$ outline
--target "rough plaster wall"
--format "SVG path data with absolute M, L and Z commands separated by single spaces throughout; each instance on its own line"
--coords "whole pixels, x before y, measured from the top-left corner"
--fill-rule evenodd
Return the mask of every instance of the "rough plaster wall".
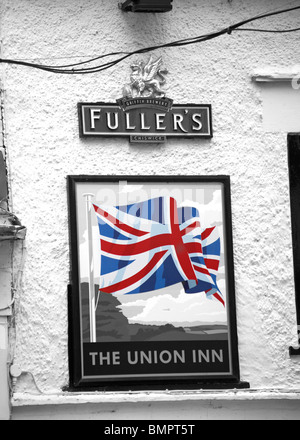
M 31 372 L 41 390 L 57 392 L 68 383 L 67 319 L 67 286 L 69 279 L 69 247 L 66 178 L 68 174 L 176 174 L 209 175 L 226 174 L 231 176 L 235 268 L 241 377 L 255 388 L 300 388 L 300 361 L 289 359 L 288 347 L 297 342 L 294 296 L 286 133 L 265 134 L 263 130 L 260 88 L 250 81 L 251 71 L 260 66 L 290 66 L 299 60 L 300 50 L 295 34 L 273 36 L 261 34 L 235 33 L 198 46 L 158 51 L 170 72 L 167 95 L 179 103 L 212 103 L 214 119 L 214 140 L 169 140 L 164 146 L 130 146 L 126 140 L 116 139 L 80 140 L 78 134 L 77 103 L 81 101 L 113 101 L 121 96 L 122 87 L 129 79 L 129 60 L 104 73 L 85 76 L 62 76 L 11 66 L 3 69 L 6 108 L 7 142 L 10 160 L 12 193 L 15 213 L 28 228 L 26 258 L 22 295 L 17 318 L 17 334 L 15 359 L 24 371 Z M 286 1 L 206 0 L 174 0 L 174 12 L 161 15 L 123 14 L 117 7 L 118 0 L 65 0 L 61 2 L 46 0 L 3 0 L 3 56 L 7 58 L 27 59 L 54 64 L 73 62 L 75 56 L 88 57 L 119 50 L 129 50 L 210 32 L 262 12 L 286 6 Z M 298 27 L 297 13 L 260 23 L 266 26 Z M 17 386 L 16 391 L 36 392 L 32 377 L 23 375 Z

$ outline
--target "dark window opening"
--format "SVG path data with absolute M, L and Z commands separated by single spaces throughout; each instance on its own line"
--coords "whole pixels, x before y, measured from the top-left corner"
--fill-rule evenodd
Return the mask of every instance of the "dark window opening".
M 298 335 L 298 341 L 300 346 L 300 133 L 298 134 L 288 134 L 288 161 L 289 167 L 290 189 L 291 210 L 292 232 L 294 268 L 296 303 L 296 307 Z M 300 347 L 295 348 L 290 346 L 290 356 L 300 356 Z

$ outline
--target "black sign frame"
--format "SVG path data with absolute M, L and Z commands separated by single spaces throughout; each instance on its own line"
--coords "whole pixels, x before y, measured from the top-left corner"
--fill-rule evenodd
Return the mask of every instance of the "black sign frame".
M 240 381 L 236 310 L 233 252 L 230 176 L 111 176 L 81 176 L 68 176 L 68 196 L 69 206 L 71 281 L 69 287 L 69 349 L 70 391 L 86 390 L 147 389 L 180 389 L 209 388 L 216 389 L 241 388 L 249 388 L 249 383 Z M 129 184 L 160 184 L 171 183 L 176 185 L 189 184 L 204 184 L 217 183 L 223 186 L 223 194 L 226 249 L 226 276 L 228 289 L 227 293 L 229 334 L 228 339 L 230 371 L 225 374 L 214 373 L 202 374 L 197 372 L 192 375 L 179 373 L 173 373 L 150 375 L 135 373 L 133 368 L 129 374 L 114 375 L 95 378 L 92 374 L 89 376 L 83 373 L 85 366 L 83 359 L 83 348 L 81 326 L 82 313 L 81 308 L 79 264 L 78 216 L 76 189 L 78 185 L 92 184 L 103 185 L 125 181 Z M 109 343 L 111 356 L 115 356 L 118 361 L 122 355 L 121 344 Z M 183 346 L 169 342 L 164 347 L 164 362 L 168 356 L 165 352 L 167 348 L 171 350 Z M 158 351 L 161 344 L 156 342 L 151 349 L 155 348 L 158 354 L 162 356 L 162 351 Z M 90 362 L 96 361 L 96 354 L 95 349 L 90 355 Z M 129 346 L 123 343 L 123 347 L 126 351 Z

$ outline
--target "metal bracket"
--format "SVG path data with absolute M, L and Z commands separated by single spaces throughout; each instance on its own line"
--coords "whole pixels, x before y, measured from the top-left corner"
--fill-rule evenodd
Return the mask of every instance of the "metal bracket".
M 122 11 L 129 12 L 135 12 L 156 13 L 170 12 L 173 9 L 172 4 L 173 0 L 126 0 L 125 2 L 119 3 L 119 7 Z
M 8 226 L 4 225 L 0 225 L 0 241 L 11 240 L 25 240 L 27 229 L 26 231 L 26 227 L 22 226 L 18 226 L 12 225 Z
M 12 213 L 4 209 L 0 210 L 0 241 L 7 240 L 25 240 L 27 230 L 25 226 L 23 226 L 17 217 Z
M 290 357 L 300 356 L 300 348 L 298 348 L 290 347 L 289 350 Z
M 123 3 L 119 2 L 119 8 L 126 12 L 128 12 L 132 11 L 132 0 L 127 0 Z

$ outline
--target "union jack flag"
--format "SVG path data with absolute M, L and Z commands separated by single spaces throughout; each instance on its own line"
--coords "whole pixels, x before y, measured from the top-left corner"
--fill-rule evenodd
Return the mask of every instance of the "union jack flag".
M 217 277 L 220 261 L 220 239 L 216 226 L 202 230 L 198 209 L 190 207 L 178 208 L 176 200 L 170 197 L 161 197 L 130 205 L 113 207 L 101 207 L 93 204 L 98 221 L 100 236 L 101 259 L 100 282 L 99 290 L 106 293 L 117 294 L 136 294 L 148 292 L 164 288 L 182 282 L 187 294 L 205 292 L 209 299 L 216 299 L 225 306 L 225 302 L 217 284 Z

